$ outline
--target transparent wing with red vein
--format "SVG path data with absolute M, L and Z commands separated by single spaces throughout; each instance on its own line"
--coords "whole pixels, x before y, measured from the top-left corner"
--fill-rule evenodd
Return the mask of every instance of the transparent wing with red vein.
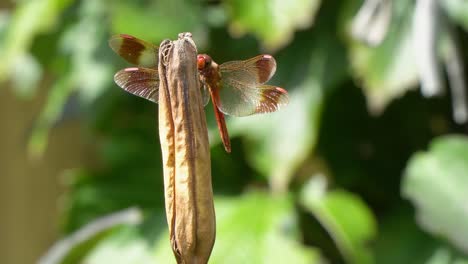
M 135 95 L 157 103 L 158 101 L 158 96 L 159 82 L 158 71 L 154 69 L 144 68 L 135 68 L 127 68 L 119 71 L 115 74 L 114 79 L 115 83 L 123 89 L 128 92 Z
M 222 87 L 220 90 L 220 101 L 218 104 L 218 109 L 225 114 L 236 116 L 246 116 L 254 114 L 275 112 L 283 106 L 288 105 L 288 96 L 286 91 L 282 88 L 268 85 L 261 85 L 257 87 L 253 87 L 241 86 L 241 84 L 227 84 L 230 82 L 223 82 Z
M 209 103 L 210 97 L 209 91 L 206 85 L 201 82 L 200 81 L 200 86 L 202 97 L 203 106 L 205 106 Z
M 230 62 L 220 65 L 221 82 L 219 88 L 219 97 L 218 108 L 225 114 L 236 116 L 246 116 L 254 114 L 273 112 L 288 104 L 288 96 L 286 90 L 279 87 L 262 84 L 272 77 L 276 69 L 276 63 L 273 57 L 269 55 L 261 55 L 245 61 L 236 61 Z
M 124 34 L 121 34 L 110 37 L 109 44 L 112 49 L 115 52 L 127 61 L 135 65 L 145 67 L 156 68 L 158 64 L 158 47 L 150 43 L 132 36 Z
M 229 77 L 238 80 L 243 83 L 254 84 L 262 84 L 266 82 L 271 79 L 274 74 L 276 70 L 276 62 L 274 58 L 270 55 L 260 55 L 250 59 L 242 61 L 232 61 L 223 63 L 220 67 L 221 74 L 225 73 L 229 74 Z

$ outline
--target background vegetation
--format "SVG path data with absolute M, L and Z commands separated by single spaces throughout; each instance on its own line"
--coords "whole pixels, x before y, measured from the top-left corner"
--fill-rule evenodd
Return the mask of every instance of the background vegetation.
M 112 34 L 125 33 L 156 43 L 166 38 L 175 39 L 179 32 L 192 32 L 200 52 L 210 54 L 218 63 L 247 58 L 266 52 L 273 54 L 278 62 L 277 73 L 271 83 L 287 89 L 290 94 L 290 105 L 277 113 L 243 118 L 228 118 L 228 127 L 233 143 L 232 154 L 226 154 L 220 142 L 211 106 L 206 107 L 210 133 L 213 183 L 217 218 L 217 238 L 210 263 L 468 263 L 468 148 L 467 127 L 463 121 L 464 93 L 456 93 L 456 80 L 463 86 L 465 72 L 455 79 L 449 70 L 454 61 L 463 67 L 467 60 L 468 3 L 462 0 L 439 1 L 435 50 L 428 54 L 415 36 L 419 31 L 415 17 L 419 9 L 414 1 L 394 0 L 390 6 L 391 20 L 374 47 L 363 43 L 352 27 L 363 1 L 269 0 L 185 1 L 181 0 L 139 1 L 51 0 L 25 0 L 7 4 L 0 14 L 0 80 L 8 82 L 17 97 L 29 103 L 39 92 L 36 87 L 46 87 L 47 94 L 43 104 L 24 130 L 24 147 L 34 161 L 44 159 L 51 132 L 72 119 L 81 123 L 64 142 L 58 156 L 78 152 L 72 143 L 77 132 L 88 150 L 79 152 L 87 161 L 54 176 L 66 189 L 59 202 L 61 237 L 66 237 L 103 216 L 131 207 L 138 207 L 144 218 L 96 232 L 75 243 L 62 259 L 61 263 L 173 263 L 173 257 L 170 249 L 164 213 L 161 158 L 157 128 L 157 105 L 124 92 L 113 83 L 113 73 L 129 65 L 108 48 L 107 40 Z M 434 56 L 439 70 L 428 74 L 441 74 L 440 86 L 447 87 L 446 96 L 425 98 L 418 89 L 427 78 L 424 56 Z M 48 186 L 41 186 L 38 192 L 49 192 Z M 45 212 L 36 209 L 37 218 Z

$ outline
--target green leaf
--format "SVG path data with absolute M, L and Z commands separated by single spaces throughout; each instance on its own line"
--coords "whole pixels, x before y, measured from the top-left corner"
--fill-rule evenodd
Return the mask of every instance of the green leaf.
M 13 63 L 14 67 L 13 71 L 11 72 L 13 85 L 15 87 L 17 94 L 23 97 L 31 97 L 37 87 L 42 76 L 43 70 L 41 65 L 37 61 L 31 54 L 26 53 L 17 57 L 15 62 Z
M 89 103 L 95 100 L 111 82 L 113 73 L 112 68 L 108 63 L 100 62 L 99 54 L 100 52 L 99 48 L 103 46 L 107 49 L 107 34 L 103 26 L 104 24 L 106 5 L 100 1 L 86 0 L 81 2 L 80 10 L 80 18 L 78 22 L 67 29 L 61 36 L 61 52 L 71 55 L 71 60 L 64 63 L 64 56 L 57 58 L 55 61 L 59 66 L 56 73 L 61 76 L 51 88 L 44 107 L 37 120 L 30 139 L 28 148 L 29 152 L 32 156 L 41 156 L 47 146 L 49 132 L 51 128 L 58 120 L 61 116 L 64 107 L 73 92 L 77 91 L 85 103 Z
M 215 197 L 215 201 L 217 224 L 217 237 L 209 263 L 215 264 L 244 263 L 266 263 L 270 264 L 281 263 L 306 263 L 310 264 L 317 263 L 322 263 L 319 253 L 316 249 L 306 247 L 300 244 L 295 237 L 297 233 L 297 222 L 294 214 L 292 200 L 285 197 L 273 197 L 264 193 L 257 192 L 247 194 L 241 197 L 229 198 Z M 167 256 L 168 240 L 158 246 L 157 256 Z M 162 235 L 167 239 L 168 235 Z
M 418 75 L 417 68 L 414 61 L 414 49 L 411 37 L 413 2 L 404 0 L 392 1 L 393 5 L 393 11 L 391 24 L 386 38 L 378 47 L 374 48 L 369 47 L 355 40 L 349 40 L 350 60 L 353 72 L 356 78 L 361 81 L 367 99 L 367 103 L 370 110 L 375 113 L 381 112 L 391 100 L 403 95 L 408 90 L 416 86 L 418 79 Z M 350 28 L 351 20 L 357 11 L 355 8 L 347 7 L 348 17 L 346 21 L 346 26 Z
M 440 4 L 444 7 L 450 18 L 457 22 L 467 30 L 468 30 L 468 1 L 464 0 L 443 0 L 445 1 L 440 1 Z
M 4 9 L 2 10 L 0 10 L 0 43 L 4 43 L 6 35 L 8 34 L 9 26 L 11 23 L 11 15 L 12 17 L 10 10 Z
M 319 29 L 313 32 L 305 32 L 298 35 L 296 43 L 277 56 L 278 71 L 274 79 L 268 83 L 283 86 L 290 94 L 289 104 L 275 113 L 266 115 L 258 115 L 242 118 L 233 118 L 228 120 L 230 132 L 233 136 L 241 134 L 247 138 L 247 156 L 253 167 L 269 177 L 270 183 L 274 191 L 282 191 L 286 190 L 293 174 L 313 150 L 316 144 L 322 106 L 325 94 L 330 90 L 346 76 L 345 55 L 337 50 L 343 50 L 336 38 L 329 33 L 330 29 L 328 25 L 316 25 Z M 309 37 L 314 33 L 321 36 L 318 38 Z
M 270 183 L 274 191 L 285 191 L 294 172 L 305 159 L 315 144 L 317 133 L 317 121 L 319 110 L 321 106 L 322 92 L 316 82 L 307 82 L 310 86 L 306 88 L 306 83 L 302 88 L 303 93 L 298 89 L 290 93 L 290 104 L 284 109 L 280 110 L 280 112 L 268 115 L 255 116 L 239 119 L 233 119 L 230 123 L 230 128 L 233 135 L 238 134 L 241 130 L 249 139 L 247 156 L 253 166 L 265 175 L 268 175 Z M 302 144 L 296 144 L 299 140 Z
M 238 36 L 248 33 L 252 33 L 258 37 L 265 47 L 270 50 L 277 49 L 284 46 L 290 42 L 296 29 L 304 29 L 310 26 L 313 22 L 316 13 L 320 5 L 321 0 L 292 0 L 288 1 L 276 0 L 259 0 L 255 1 L 245 0 L 228 0 L 226 4 L 227 11 L 230 15 L 231 19 L 230 29 L 233 34 Z
M 0 56 L 2 59 L 0 66 L 0 81 L 6 80 L 12 72 L 14 64 L 22 57 L 26 55 L 28 50 L 31 46 L 34 38 L 37 34 L 46 32 L 52 30 L 54 25 L 56 24 L 62 11 L 73 1 L 69 0 L 44 0 L 42 1 L 27 0 L 19 2 L 4 36 L 1 40 L 0 45 Z
M 391 210 L 386 212 L 384 217 L 379 220 L 379 233 L 375 245 L 376 263 L 381 264 L 407 263 L 416 264 L 424 264 L 434 253 L 441 245 L 441 241 L 424 232 L 418 227 L 413 218 L 413 212 L 408 204 L 401 203 L 396 210 Z M 405 208 L 403 211 L 401 207 Z
M 270 264 L 291 262 L 295 264 L 306 263 L 311 264 L 320 263 L 320 257 L 317 251 L 311 248 L 307 248 L 295 240 L 297 225 L 291 200 L 285 197 L 272 197 L 263 193 L 251 193 L 241 197 L 233 198 L 216 197 L 217 239 L 209 263 L 215 264 L 220 263 L 226 264 L 233 263 L 266 263 Z M 169 238 L 164 217 L 158 216 L 147 220 L 145 224 L 137 228 L 128 227 L 115 232 L 91 251 L 85 259 L 87 264 L 100 263 L 129 263 L 129 259 L 133 263 L 176 263 L 170 247 Z
M 198 38 L 202 38 L 203 33 L 202 22 L 202 13 L 201 6 L 194 1 L 172 0 L 164 0 L 160 1 L 151 1 L 151 3 L 142 5 L 131 1 L 119 1 L 110 6 L 112 19 L 112 31 L 116 33 L 126 33 L 149 41 L 153 41 L 157 45 L 164 39 L 175 39 L 180 32 L 192 32 L 195 40 L 198 44 Z M 153 28 L 158 30 L 147 30 Z
M 380 226 L 378 239 L 376 242 L 376 263 L 383 264 L 405 263 L 418 264 L 458 264 L 467 263 L 468 258 L 439 239 L 435 238 L 424 232 L 418 227 L 413 218 L 413 214 L 412 210 L 406 210 L 406 205 L 404 210 L 393 210 L 386 213 L 381 222 L 379 222 Z
M 65 31 L 62 36 L 61 44 L 63 51 L 71 55 L 72 74 L 74 74 L 77 81 L 77 89 L 81 97 L 85 103 L 89 103 L 93 101 L 112 83 L 113 69 L 109 63 L 104 60 L 103 51 L 107 51 L 111 55 L 110 49 L 107 44 L 108 34 L 105 24 L 107 19 L 106 14 L 108 7 L 104 1 L 83 0 L 79 9 L 79 20 Z
M 273 197 L 263 193 L 249 193 L 242 197 L 229 199 L 215 198 L 217 223 L 217 238 L 210 261 L 212 264 L 221 263 L 225 264 L 236 263 L 319 263 L 319 256 L 316 250 L 304 247 L 294 238 L 297 232 L 297 223 L 294 212 L 292 200 L 283 196 Z
M 69 74 L 60 78 L 50 89 L 46 104 L 35 123 L 31 136 L 28 143 L 28 152 L 30 156 L 36 158 L 42 155 L 47 145 L 49 131 L 54 124 L 58 119 L 67 100 L 73 89 L 75 82 L 74 76 Z
M 156 163 L 152 156 L 146 157 L 146 161 L 142 161 L 141 155 L 130 159 L 129 163 L 137 164 L 138 167 L 130 167 L 130 164 L 120 164 L 105 172 L 91 174 L 84 171 L 71 171 L 64 177 L 64 181 L 68 182 L 67 187 L 71 189 L 65 202 L 65 211 L 64 228 L 66 232 L 72 231 L 97 217 L 125 208 L 136 205 L 144 209 L 162 211 L 164 199 L 162 181 L 162 177 L 155 168 L 149 167 L 148 162 Z M 140 152 L 147 153 L 140 147 Z
M 372 252 L 368 246 L 369 242 L 376 236 L 376 222 L 370 210 L 364 202 L 357 196 L 343 190 L 326 191 L 326 179 L 322 175 L 317 175 L 311 179 L 301 192 L 301 202 L 308 211 L 313 214 L 330 235 L 347 263 L 357 263 L 361 264 L 374 263 L 374 258 Z
M 114 229 L 121 225 L 135 225 L 141 223 L 142 215 L 141 211 L 137 208 L 128 208 L 128 209 L 104 216 L 89 223 L 72 234 L 69 235 L 57 242 L 42 256 L 38 262 L 39 264 L 62 263 L 81 263 L 79 260 L 83 258 L 87 252 L 97 244 L 102 239 Z
M 440 246 L 440 247 L 436 249 L 430 257 L 425 263 L 428 264 L 468 264 L 468 258 L 463 256 L 462 256 L 450 248 L 445 246 Z
M 468 218 L 468 211 L 466 207 L 468 199 L 468 138 L 464 136 L 457 136 L 453 135 L 438 138 L 433 141 L 430 146 L 429 151 L 425 152 L 419 152 L 413 155 L 409 162 L 405 171 L 402 186 L 402 195 L 411 201 L 417 209 L 417 220 L 421 227 L 427 231 L 437 236 L 445 238 L 458 248 L 468 254 L 468 226 L 466 222 Z
M 165 232 L 160 232 L 165 229 L 166 223 L 165 219 L 160 213 L 155 217 L 151 217 L 143 225 L 137 226 L 126 226 L 114 231 L 111 235 L 104 239 L 84 257 L 82 263 L 95 264 L 106 263 L 121 264 L 134 263 L 143 264 L 166 263 L 175 263 L 170 247 L 169 238 Z M 158 257 L 153 249 L 155 241 L 157 245 L 165 242 L 165 256 L 162 258 Z

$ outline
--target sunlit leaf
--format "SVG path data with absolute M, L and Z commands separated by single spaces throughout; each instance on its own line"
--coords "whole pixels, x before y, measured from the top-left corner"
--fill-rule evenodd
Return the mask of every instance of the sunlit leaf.
M 4 43 L 5 42 L 5 38 L 7 34 L 8 28 L 11 22 L 11 11 L 6 9 L 2 9 L 4 10 L 0 10 L 0 43 Z
M 411 36 L 412 29 L 411 24 L 412 20 L 413 2 L 404 0 L 397 0 L 393 2 L 393 11 L 391 23 L 386 39 L 376 48 L 369 47 L 355 40 L 349 42 L 350 52 L 350 61 L 355 76 L 362 84 L 367 100 L 368 106 L 373 113 L 380 113 L 391 100 L 403 95 L 407 90 L 415 87 L 418 80 L 418 74 L 414 59 L 414 48 Z M 350 27 L 350 21 L 357 10 L 350 8 L 347 27 Z
M 58 241 L 38 260 L 38 264 L 67 263 L 80 263 L 80 259 L 83 258 L 87 251 L 95 246 L 107 233 L 111 233 L 113 229 L 123 225 L 128 225 L 133 226 L 142 222 L 142 212 L 137 208 L 129 208 L 124 210 L 107 215 L 94 220 L 75 232 L 70 234 Z
M 83 258 L 83 263 L 93 264 L 106 263 L 124 264 L 131 263 L 149 264 L 160 263 L 175 263 L 173 256 L 169 255 L 171 252 L 168 237 L 164 237 L 165 233 L 158 230 L 163 229 L 166 224 L 164 217 L 158 217 L 149 220 L 151 221 L 139 227 L 131 226 L 127 226 L 116 230 L 89 252 L 87 256 Z M 166 252 L 167 256 L 161 260 L 154 254 L 153 245 L 154 241 L 161 241 L 166 238 Z
M 301 203 L 320 223 L 327 231 L 332 238 L 343 257 L 347 263 L 357 263 L 361 264 L 374 263 L 374 257 L 369 245 L 370 241 L 376 237 L 376 223 L 375 219 L 367 205 L 357 196 L 343 190 L 327 191 L 325 178 L 321 175 L 317 175 L 302 189 L 301 198 Z
M 0 81 L 3 81 L 8 78 L 14 68 L 13 66 L 18 60 L 18 59 L 25 55 L 32 44 L 34 37 L 38 34 L 51 30 L 58 20 L 63 11 L 68 5 L 72 3 L 72 0 L 48 0 L 38 1 L 31 0 L 27 1 L 20 1 L 15 10 L 5 34 L 0 43 L 0 57 L 2 58 L 2 62 L 0 65 Z
M 102 93 L 104 88 L 108 86 L 112 81 L 111 77 L 113 74 L 112 68 L 109 64 L 99 61 L 99 48 L 106 45 L 107 35 L 104 26 L 105 13 L 106 4 L 100 1 L 87 0 L 81 2 L 80 11 L 80 18 L 77 24 L 73 25 L 63 33 L 60 45 L 61 51 L 63 56 L 70 55 L 71 59 L 70 64 L 67 64 L 67 69 L 64 67 L 58 69 L 57 73 L 61 75 L 55 85 L 52 86 L 44 108 L 37 121 L 30 140 L 29 147 L 29 152 L 36 156 L 41 155 L 47 146 L 47 140 L 49 131 L 52 125 L 57 122 L 61 115 L 64 107 L 70 96 L 74 91 L 78 91 L 78 95 L 87 103 L 91 102 Z M 63 58 L 57 58 L 57 62 Z
M 284 197 L 273 197 L 260 193 L 252 193 L 241 197 L 228 199 L 220 197 L 215 197 L 215 202 L 217 222 L 217 237 L 209 263 L 217 264 L 226 263 L 288 263 L 322 263 L 320 255 L 316 249 L 303 247 L 295 238 L 297 230 L 297 223 L 294 214 L 292 201 Z M 160 261 L 162 255 L 170 259 L 174 257 L 167 253 L 168 241 L 159 241 L 156 255 Z M 168 237 L 167 233 L 163 237 Z
M 242 35 L 247 33 L 251 33 L 257 36 L 266 48 L 270 50 L 279 48 L 284 46 L 291 41 L 294 33 L 297 29 L 303 29 L 309 27 L 313 21 L 321 2 L 320 0 L 293 0 L 289 1 L 275 0 L 260 0 L 256 1 L 244 0 L 230 0 L 225 3 L 227 10 L 231 18 L 230 30 L 235 35 Z
M 445 1 L 440 1 L 440 4 L 444 7 L 451 19 L 458 22 L 461 25 L 466 29 L 464 30 L 468 30 L 468 1 L 462 0 L 443 0 Z
M 422 228 L 435 235 L 446 239 L 461 250 L 468 254 L 468 225 L 465 223 L 468 218 L 468 211 L 466 206 L 468 199 L 468 154 L 468 139 L 463 136 L 446 136 L 433 140 L 428 151 L 416 153 L 410 160 L 407 166 L 402 185 L 402 195 L 407 198 L 413 203 L 417 210 L 417 219 Z
M 181 32 L 192 32 L 198 47 L 199 40 L 203 39 L 202 14 L 202 8 L 193 1 L 173 0 L 164 0 L 162 1 L 153 1 L 149 3 L 141 5 L 137 5 L 133 2 L 125 1 L 120 1 L 115 3 L 110 7 L 112 19 L 112 31 L 116 33 L 124 33 L 136 36 L 143 39 L 153 42 L 158 45 L 163 39 L 173 39 Z M 158 30 L 147 30 L 154 28 Z
M 47 102 L 42 111 L 39 115 L 36 121 L 30 138 L 28 144 L 28 151 L 31 156 L 37 158 L 43 153 L 47 145 L 48 139 L 48 132 L 61 115 L 63 108 L 75 85 L 75 79 L 70 75 L 66 75 L 59 79 L 50 89 L 48 96 Z
M 320 258 L 317 251 L 303 246 L 296 240 L 297 224 L 294 213 L 292 200 L 285 197 L 273 197 L 263 193 L 250 193 L 243 197 L 228 199 L 223 199 L 220 197 L 215 197 L 215 201 L 217 221 L 217 238 L 210 261 L 210 263 L 227 263 L 298 263 L 319 263 Z
M 209 263 L 217 264 L 240 263 L 292 263 L 296 264 L 305 263 L 309 264 L 322 263 L 319 254 L 316 249 L 304 247 L 295 239 L 297 231 L 297 224 L 294 214 L 292 200 L 284 197 L 272 197 L 266 194 L 258 193 L 251 193 L 239 198 L 228 198 L 216 197 L 217 227 L 217 239 Z M 140 227 L 127 227 L 119 229 L 98 244 L 95 248 L 91 249 L 85 258 L 85 262 L 89 264 L 106 262 L 113 263 L 176 263 L 171 250 L 167 231 L 166 222 L 161 211 L 155 216 L 151 216 Z
M 39 82 L 42 76 L 43 70 L 41 66 L 34 57 L 30 54 L 25 53 L 24 55 L 18 56 L 13 64 L 12 81 L 18 95 L 25 97 L 29 97 L 32 96 L 36 88 L 39 84 Z
M 108 6 L 102 1 L 85 0 L 81 2 L 79 13 L 80 16 L 78 22 L 65 31 L 61 43 L 61 47 L 64 52 L 71 54 L 72 71 L 78 81 L 76 87 L 81 97 L 87 103 L 91 102 L 102 93 L 104 89 L 112 83 L 113 69 L 109 63 L 104 60 L 104 56 L 99 56 L 103 50 L 109 50 L 107 43 L 108 36 L 107 29 L 105 26 L 106 14 Z
M 468 264 L 468 258 L 463 256 L 462 256 L 453 250 L 445 246 L 440 246 L 440 247 L 436 249 L 430 257 L 425 263 L 428 264 Z

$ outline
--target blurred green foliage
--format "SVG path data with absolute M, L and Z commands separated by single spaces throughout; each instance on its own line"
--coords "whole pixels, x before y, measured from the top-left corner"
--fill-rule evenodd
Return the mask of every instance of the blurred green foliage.
M 13 11 L 0 14 L 0 80 L 11 79 L 19 96 L 33 96 L 42 78 L 52 80 L 46 104 L 37 118 L 28 147 L 32 155 L 40 155 L 46 146 L 49 129 L 67 119 L 78 116 L 86 126 L 87 139 L 96 145 L 96 167 L 77 168 L 62 175 L 69 189 L 63 213 L 63 230 L 65 235 L 106 214 L 135 205 L 141 207 L 146 216 L 142 225 L 117 227 L 99 234 L 86 243 L 79 245 L 64 259 L 64 263 L 173 263 L 164 215 L 162 171 L 157 126 L 156 105 L 123 92 L 112 81 L 113 73 L 128 65 L 107 47 L 107 40 L 112 34 L 125 33 L 157 43 L 165 38 L 175 39 L 179 32 L 191 31 L 200 51 L 209 54 L 219 63 L 230 60 L 245 59 L 263 52 L 270 52 L 277 58 L 278 71 L 270 83 L 286 88 L 290 94 L 290 105 L 275 114 L 227 119 L 233 143 L 233 153 L 228 155 L 222 149 L 211 107 L 206 108 L 211 143 L 213 180 L 217 218 L 217 239 L 210 263 L 346 263 L 468 263 L 468 139 L 465 135 L 436 137 L 452 133 L 466 133 L 466 126 L 455 125 L 450 118 L 450 98 L 425 99 L 411 89 L 417 88 L 418 80 L 411 43 L 411 18 L 414 7 L 412 1 L 394 0 L 393 18 L 387 37 L 377 48 L 371 48 L 351 38 L 348 29 L 362 1 L 247 0 L 205 1 L 162 0 L 158 1 L 31 0 L 17 2 Z M 468 12 L 464 0 L 447 0 L 443 5 L 451 22 L 457 24 L 464 48 L 468 42 L 466 35 Z M 368 109 L 381 116 L 370 115 Z

